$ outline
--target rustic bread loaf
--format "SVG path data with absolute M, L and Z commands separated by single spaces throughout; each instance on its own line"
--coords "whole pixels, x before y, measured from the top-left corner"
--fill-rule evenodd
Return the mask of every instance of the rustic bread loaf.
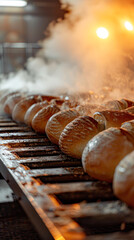
M 76 111 L 72 109 L 67 110 L 61 111 L 55 114 L 51 117 L 50 118 L 47 123 L 45 130 L 47 135 L 51 142 L 52 142 L 58 145 L 59 143 L 59 138 L 61 134 L 61 133 L 67 124 L 69 123 L 79 116 L 79 113 Z
M 110 128 L 98 134 L 93 138 L 89 141 L 84 150 L 82 156 L 82 164 L 85 171 L 86 172 L 93 177 L 98 179 L 110 182 L 112 182 L 114 172 L 115 168 L 122 158 L 132 151 L 134 150 L 134 141 L 131 141 L 131 138 L 128 138 L 128 134 L 125 130 L 116 128 Z
M 105 129 L 112 127 L 120 127 L 122 123 L 130 120 L 134 119 L 134 115 L 131 114 L 124 111 L 118 111 L 108 110 L 104 110 L 106 111 L 95 112 L 93 116 L 95 120 L 99 122 L 100 124 L 104 124 L 105 125 Z
M 102 126 L 94 119 L 92 117 L 86 116 L 82 116 L 75 119 L 66 126 L 62 132 L 59 139 L 59 145 L 62 151 L 66 154 L 73 157 L 77 158 L 81 158 L 83 150 L 89 140 L 98 133 L 102 130 Z
M 31 124 L 33 129 L 37 132 L 41 134 L 45 134 L 45 129 L 47 122 L 52 115 L 60 111 L 60 108 L 56 105 L 49 105 L 45 107 L 38 111 L 35 115 L 32 120 L 32 123 Z
M 127 155 L 127 156 L 123 158 L 117 166 L 115 170 L 113 182 L 113 190 L 115 195 L 120 199 L 129 205 L 129 206 L 134 207 L 134 151 L 133 151 Z

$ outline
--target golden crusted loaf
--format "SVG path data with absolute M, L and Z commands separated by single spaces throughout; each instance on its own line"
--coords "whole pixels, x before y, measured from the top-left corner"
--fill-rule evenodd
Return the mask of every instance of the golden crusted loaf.
M 125 109 L 125 111 L 131 114 L 134 114 L 134 106 L 132 106 L 130 107 Z
M 26 125 L 31 126 L 32 124 L 33 117 L 34 117 L 37 112 L 48 105 L 48 103 L 45 99 L 45 101 L 36 103 L 30 106 L 26 112 L 26 113 L 24 117 L 24 121 Z
M 112 182 L 114 172 L 115 168 L 122 158 L 132 151 L 134 150 L 134 142 L 130 141 L 132 140 L 128 138 L 128 132 L 126 135 L 126 131 L 122 129 L 114 128 L 110 128 L 98 134 L 93 138 L 89 141 L 84 150 L 82 156 L 82 164 L 85 171 L 86 172 L 93 177 L 102 180 L 110 182 Z
M 27 97 L 18 102 L 15 106 L 13 110 L 12 115 L 13 120 L 19 122 L 24 123 L 24 119 L 26 111 L 27 111 L 30 106 L 37 102 L 40 102 L 40 100 L 38 96 L 29 96 L 31 97 Z
M 128 204 L 129 206 L 134 207 L 134 151 L 133 151 L 127 155 L 127 156 L 123 158 L 119 164 L 117 166 L 115 170 L 113 182 L 113 186 L 114 194 L 120 199 Z
M 124 122 L 121 126 L 121 128 L 125 129 L 130 133 L 133 138 L 134 136 L 134 120 L 132 120 L 130 121 Z
M 128 105 L 127 104 L 123 99 L 123 101 L 121 100 L 111 100 L 113 101 L 109 101 L 103 104 L 102 104 L 106 109 L 111 110 L 118 110 L 116 111 L 121 110 L 122 110 L 126 108 L 127 108 Z
M 37 132 L 41 134 L 45 134 L 45 129 L 47 122 L 52 115 L 60 111 L 60 108 L 56 105 L 49 105 L 45 107 L 38 111 L 35 115 L 32 120 L 32 124 L 31 124 L 33 129 Z
M 51 142 L 52 142 L 58 145 L 59 143 L 59 138 L 61 134 L 61 133 L 67 124 L 74 120 L 75 118 L 79 117 L 79 113 L 76 110 L 70 109 L 68 110 L 61 111 L 55 114 L 48 120 L 45 130 L 47 135 Z
M 82 116 L 80 117 L 75 119 L 66 126 L 62 132 L 60 136 L 59 143 L 60 149 L 66 154 L 73 157 L 77 158 L 81 158 L 81 157 L 83 150 L 87 143 L 91 138 L 102 130 L 101 127 L 98 122 L 91 117 L 87 116 Z
M 17 94 L 13 94 L 9 96 L 8 97 L 4 103 L 3 106 L 4 112 L 9 115 L 12 115 L 13 110 L 16 104 L 23 99 L 24 99 L 25 95 L 24 93 L 15 93 Z
M 131 114 L 127 112 L 123 111 L 119 111 L 105 110 L 106 111 L 95 112 L 93 116 L 95 120 L 97 120 L 100 124 L 104 124 L 105 125 L 105 129 L 112 127 L 120 127 L 123 122 L 128 121 L 134 119 L 134 115 Z

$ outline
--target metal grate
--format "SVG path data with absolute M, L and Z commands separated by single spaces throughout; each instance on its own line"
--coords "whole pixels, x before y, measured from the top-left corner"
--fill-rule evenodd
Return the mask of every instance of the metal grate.
M 10 119 L 1 116 L 0 121 L 1 156 L 0 165 L 1 172 L 15 193 L 18 197 L 21 204 L 37 230 L 40 235 L 41 239 L 80 240 L 101 240 L 110 239 L 114 240 L 121 239 L 134 239 L 134 211 L 130 209 L 113 195 L 111 184 L 98 181 L 85 174 L 82 168 L 80 160 L 71 158 L 63 154 L 57 146 L 50 143 L 45 135 L 38 135 L 25 126 L 14 125 L 15 123 Z

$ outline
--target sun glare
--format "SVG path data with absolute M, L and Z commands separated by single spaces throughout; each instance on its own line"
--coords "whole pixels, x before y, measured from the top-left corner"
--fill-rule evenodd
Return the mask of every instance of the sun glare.
M 133 31 L 134 27 L 133 26 L 129 21 L 125 21 L 124 25 L 127 30 L 129 31 Z
M 103 27 L 99 27 L 96 31 L 97 36 L 102 39 L 104 39 L 108 38 L 109 34 L 108 30 L 107 29 Z

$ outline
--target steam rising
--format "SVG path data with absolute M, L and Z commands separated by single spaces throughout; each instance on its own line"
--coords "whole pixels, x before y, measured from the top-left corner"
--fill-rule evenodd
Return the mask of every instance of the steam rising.
M 95 0 L 62 0 L 62 7 L 67 7 L 71 10 L 66 15 L 64 20 L 59 20 L 57 24 L 51 23 L 48 29 L 49 36 L 41 43 L 43 49 L 38 52 L 37 57 L 28 59 L 26 66 L 27 70 L 22 70 L 15 74 L 10 74 L 9 78 L 3 80 L 1 84 L 1 88 L 9 88 L 25 90 L 30 90 L 47 93 L 59 93 L 66 92 L 68 93 L 94 91 L 97 95 L 101 94 L 105 95 L 109 98 L 114 98 L 116 99 L 124 97 L 133 98 L 134 80 L 134 32 L 128 32 L 124 27 L 123 22 L 127 20 L 134 24 L 134 19 L 133 15 L 134 9 L 134 1 L 116 0 L 107 0 L 103 1 Z M 99 39 L 96 35 L 96 29 L 99 27 L 106 27 L 109 31 L 109 39 Z

